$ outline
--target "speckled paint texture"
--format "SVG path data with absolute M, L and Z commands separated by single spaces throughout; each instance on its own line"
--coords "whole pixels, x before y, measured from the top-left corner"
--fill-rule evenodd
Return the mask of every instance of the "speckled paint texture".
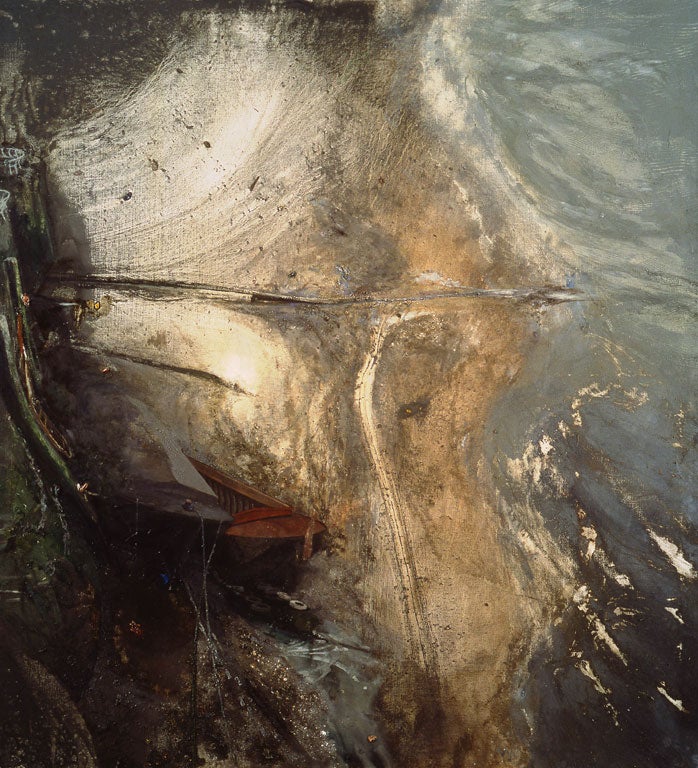
M 27 152 L 18 169 L 2 166 L 9 215 L 1 221 L 3 258 L 17 258 L 21 283 L 3 285 L 4 379 L 1 585 L 2 677 L 8 692 L 0 719 L 0 766 L 171 766 L 429 768 L 690 766 L 696 762 L 695 591 L 698 556 L 695 496 L 695 245 L 691 237 L 697 161 L 691 107 L 659 117 L 657 104 L 695 97 L 695 8 L 681 3 L 675 14 L 615 1 L 595 15 L 579 4 L 306 0 L 285 3 L 129 2 L 15 2 L 0 14 L 0 140 Z M 324 523 L 306 560 L 302 541 L 226 537 L 230 518 L 186 457 L 195 458 Z M 16 313 L 24 301 L 27 344 L 17 335 Z M 56 450 L 41 413 L 70 448 Z

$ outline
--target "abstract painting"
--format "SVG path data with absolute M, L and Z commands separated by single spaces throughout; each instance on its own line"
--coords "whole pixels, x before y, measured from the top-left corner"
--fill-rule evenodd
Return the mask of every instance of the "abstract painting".
M 308 768 L 641 768 L 698 766 L 698 555 L 696 365 L 698 105 L 696 86 L 698 7 L 695 2 L 489 0 L 7 0 L 0 11 L 0 396 L 0 768 Z

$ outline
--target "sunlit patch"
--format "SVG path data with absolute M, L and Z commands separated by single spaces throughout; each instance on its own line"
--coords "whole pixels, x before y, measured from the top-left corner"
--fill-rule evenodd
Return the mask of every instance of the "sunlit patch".
M 223 358 L 220 370 L 220 376 L 232 385 L 240 388 L 246 392 L 253 394 L 258 390 L 259 381 L 260 377 L 256 363 L 251 356 L 242 355 L 237 353 L 231 353 Z

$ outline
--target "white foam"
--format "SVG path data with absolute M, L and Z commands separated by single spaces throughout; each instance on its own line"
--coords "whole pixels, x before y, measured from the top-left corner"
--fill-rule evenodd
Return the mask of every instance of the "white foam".
M 663 553 L 669 560 L 677 572 L 683 577 L 692 580 L 696 578 L 696 571 L 693 565 L 688 561 L 680 550 L 678 546 L 665 537 L 660 536 L 652 530 L 648 528 L 647 530 L 649 535 Z
M 665 610 L 673 616 L 680 624 L 684 624 L 685 622 L 676 608 L 665 606 Z
M 670 703 L 681 712 L 688 713 L 688 711 L 683 705 L 682 700 L 671 697 L 668 693 L 664 687 L 665 683 L 661 682 L 663 683 L 657 686 L 657 691 Z

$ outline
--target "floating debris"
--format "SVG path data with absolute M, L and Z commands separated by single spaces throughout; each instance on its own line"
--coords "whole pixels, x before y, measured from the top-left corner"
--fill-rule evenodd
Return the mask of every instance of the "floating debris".
M 226 531 L 226 535 L 250 538 L 305 538 L 309 530 L 313 536 L 325 530 L 325 526 L 318 521 L 304 515 L 294 512 L 291 508 L 279 509 L 256 507 L 236 515 L 232 524 Z
M 34 388 L 24 337 L 24 325 L 22 316 L 19 312 L 16 317 L 16 334 L 19 356 L 18 365 L 21 376 L 22 383 L 30 409 L 35 419 L 45 436 L 56 450 L 64 457 L 72 458 L 72 453 L 66 440 L 53 424 L 44 410 Z
M 233 516 L 240 512 L 248 510 L 254 507 L 260 507 L 290 510 L 290 507 L 279 500 L 260 491 L 238 480 L 232 478 L 216 469 L 189 457 L 190 462 L 216 494 L 220 506 Z

